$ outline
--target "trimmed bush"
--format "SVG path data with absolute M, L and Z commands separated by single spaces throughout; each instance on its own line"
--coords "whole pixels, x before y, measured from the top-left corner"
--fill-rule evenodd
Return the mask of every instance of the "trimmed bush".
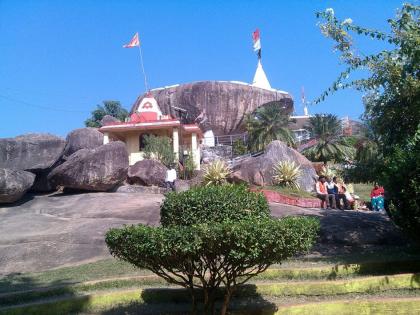
M 269 206 L 263 194 L 251 192 L 244 185 L 224 185 L 218 186 L 197 187 L 184 192 L 178 193 L 172 192 L 167 194 L 160 210 L 161 222 L 162 226 L 175 225 L 191 225 L 200 223 L 238 220 L 253 217 L 257 217 L 261 218 L 270 216 L 270 211 Z
M 106 242 L 112 255 L 141 268 L 146 268 L 169 282 L 187 288 L 191 296 L 193 313 L 196 312 L 196 295 L 198 290 L 203 293 L 204 313 L 214 314 L 216 297 L 220 286 L 224 285 L 222 306 L 220 314 L 226 314 L 230 298 L 239 286 L 267 269 L 271 264 L 278 263 L 298 253 L 309 250 L 316 238 L 319 227 L 319 221 L 313 218 L 295 217 L 277 219 L 271 218 L 267 202 L 263 196 L 249 191 L 243 186 L 224 185 L 202 187 L 179 193 L 169 193 L 161 208 L 161 227 L 153 227 L 144 225 L 128 226 L 108 231 L 106 235 Z

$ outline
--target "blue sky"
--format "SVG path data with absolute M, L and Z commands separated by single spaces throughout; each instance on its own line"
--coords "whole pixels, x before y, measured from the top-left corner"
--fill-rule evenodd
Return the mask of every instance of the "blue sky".
M 251 33 L 257 26 L 261 32 L 263 64 L 272 87 L 290 92 L 294 97 L 296 111 L 301 114 L 300 91 L 303 85 L 308 100 L 315 98 L 334 80 L 342 67 L 336 54 L 332 52 L 332 42 L 322 36 L 316 24 L 315 12 L 332 6 L 339 18 L 351 17 L 356 24 L 388 30 L 387 19 L 393 17 L 401 1 L 382 0 L 324 1 L 155 1 L 80 1 L 39 1 L 0 0 L 0 137 L 10 137 L 29 132 L 48 132 L 63 136 L 73 129 L 83 127 L 83 123 L 97 104 L 106 99 L 119 100 L 128 110 L 138 95 L 145 91 L 140 71 L 138 51 L 134 49 L 123 49 L 122 45 L 128 42 L 137 30 L 140 35 L 147 74 L 151 88 L 200 80 L 223 80 L 252 81 L 257 61 L 252 48 Z M 329 98 L 321 104 L 309 108 L 310 113 L 325 112 L 357 118 L 363 113 L 361 94 L 355 91 L 343 91 Z M 376 51 L 378 42 L 356 38 L 355 43 L 365 46 L 365 51 Z

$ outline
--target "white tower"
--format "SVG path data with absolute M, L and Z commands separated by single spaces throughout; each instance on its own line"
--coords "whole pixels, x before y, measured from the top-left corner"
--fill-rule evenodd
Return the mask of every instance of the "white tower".
M 303 111 L 304 109 L 304 116 L 309 116 L 308 109 L 305 103 L 304 107 Z
M 271 89 L 271 86 L 263 69 L 260 58 L 258 60 L 257 68 L 254 77 L 252 85 L 260 88 L 267 89 Z

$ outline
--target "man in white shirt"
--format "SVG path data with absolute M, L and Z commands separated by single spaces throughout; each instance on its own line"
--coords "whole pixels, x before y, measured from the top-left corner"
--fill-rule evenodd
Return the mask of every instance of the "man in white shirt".
M 174 190 L 175 188 L 174 184 L 177 177 L 176 171 L 173 165 L 171 165 L 169 169 L 166 172 L 166 176 L 165 180 L 166 188 L 171 188 L 171 190 Z

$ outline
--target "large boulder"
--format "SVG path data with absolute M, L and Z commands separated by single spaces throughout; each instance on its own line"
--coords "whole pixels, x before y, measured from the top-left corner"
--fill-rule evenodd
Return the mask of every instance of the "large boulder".
M 158 161 L 149 159 L 145 159 L 137 162 L 133 165 L 128 168 L 128 182 L 132 184 L 138 184 L 148 186 L 157 186 L 164 187 L 167 168 L 163 164 Z
M 67 136 L 66 141 L 66 145 L 64 151 L 64 156 L 69 156 L 77 151 L 81 149 L 93 149 L 103 145 L 103 134 L 95 128 L 79 128 L 81 129 L 76 129 L 70 132 Z
M 94 191 L 107 191 L 113 188 L 126 178 L 128 165 L 128 156 L 124 142 L 116 141 L 98 147 L 94 149 L 81 149 L 74 153 L 62 164 L 53 169 L 49 175 L 48 178 L 54 186 L 61 186 L 72 189 Z
M 229 160 L 232 158 L 233 154 L 232 150 L 232 146 L 228 145 L 217 145 L 219 146 L 209 147 L 205 147 L 205 146 L 201 148 L 201 156 L 203 163 L 210 163 L 216 160 Z
M 298 181 L 301 189 L 310 192 L 314 190 L 315 181 L 317 176 L 314 168 L 309 160 L 297 151 L 289 147 L 284 143 L 278 140 L 270 143 L 263 154 L 259 156 L 246 158 L 238 165 L 234 166 L 231 176 L 231 180 L 234 182 L 247 182 L 254 185 L 263 186 L 268 186 L 273 185 L 273 167 L 277 162 L 286 160 L 295 162 L 296 164 L 300 166 L 302 173 Z
M 100 122 L 101 126 L 105 126 L 110 125 L 121 122 L 120 120 L 110 115 L 105 115 L 101 120 Z
M 252 112 L 259 107 L 270 103 L 274 103 L 290 112 L 293 112 L 293 101 L 291 96 L 286 92 L 272 89 L 270 90 L 259 88 L 246 83 L 238 82 L 214 81 L 202 81 L 155 89 L 150 91 L 156 100 L 164 114 L 181 119 L 187 123 L 200 123 L 200 127 L 205 130 L 213 130 L 215 135 L 222 135 L 243 132 L 243 124 L 246 114 Z M 131 113 L 135 112 L 143 99 L 148 94 L 144 94 L 138 98 L 131 109 Z
M 16 201 L 20 199 L 33 184 L 36 176 L 32 173 L 20 170 L 14 170 L 10 169 L 0 168 L 0 203 L 11 203 Z
M 175 192 L 182 192 L 186 191 L 190 189 L 190 182 L 189 180 L 185 180 L 177 179 L 174 184 L 174 188 Z
M 14 138 L 6 138 L 0 139 L 0 168 L 5 168 L 30 171 L 36 173 L 51 168 L 62 156 L 66 142 L 62 138 L 49 134 L 25 134 L 27 135 L 18 136 Z

